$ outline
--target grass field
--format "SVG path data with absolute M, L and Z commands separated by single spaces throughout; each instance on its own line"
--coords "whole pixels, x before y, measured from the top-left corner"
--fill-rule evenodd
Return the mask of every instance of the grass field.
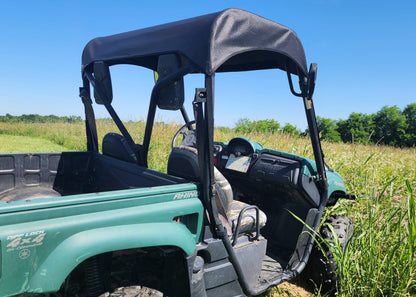
M 383 146 L 351 144 L 329 143 L 323 142 L 323 149 L 328 165 L 336 170 L 342 175 L 350 193 L 357 195 L 358 199 L 354 202 L 344 200 L 327 210 L 326 216 L 332 213 L 345 214 L 353 220 L 355 232 L 344 254 L 338 254 L 335 246 L 334 251 L 340 266 L 340 289 L 339 296 L 416 296 L 416 229 L 415 206 L 416 178 L 416 148 L 403 149 Z M 0 123 L 0 152 L 28 151 L 85 150 L 84 124 L 14 124 Z M 261 134 L 253 133 L 245 136 L 260 143 L 265 147 L 282 150 L 311 158 L 312 150 L 308 139 L 291 136 L 287 134 Z M 179 126 L 172 124 L 164 124 L 160 123 L 155 126 L 149 156 L 149 167 L 161 171 L 166 171 L 167 158 L 170 152 L 170 139 Z M 138 143 L 143 139 L 144 124 L 140 122 L 129 122 L 125 124 Z M 117 130 L 110 121 L 100 120 L 97 124 L 100 140 L 108 132 Z M 227 141 L 236 136 L 234 131 L 215 130 L 215 140 Z M 275 289 L 266 296 L 294 295 L 284 289 Z

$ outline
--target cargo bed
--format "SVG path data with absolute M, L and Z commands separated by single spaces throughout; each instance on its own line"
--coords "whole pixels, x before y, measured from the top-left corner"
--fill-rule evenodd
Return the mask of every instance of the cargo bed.
M 0 201 L 16 201 L 55 197 L 117 190 L 172 185 L 189 182 L 183 179 L 178 178 L 131 163 L 122 161 L 111 157 L 92 152 L 63 152 L 61 153 L 24 153 L 0 154 Z

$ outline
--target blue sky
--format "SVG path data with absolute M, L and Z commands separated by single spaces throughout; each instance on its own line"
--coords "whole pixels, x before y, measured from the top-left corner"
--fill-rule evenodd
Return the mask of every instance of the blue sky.
M 278 1 L 150 1 L 16 1 L 0 1 L 0 58 L 0 91 L 1 115 L 8 113 L 15 115 L 31 113 L 65 115 L 83 115 L 83 107 L 78 97 L 78 88 L 81 83 L 80 74 L 81 56 L 84 45 L 93 38 L 137 29 L 222 10 L 229 7 L 242 8 L 292 28 L 298 35 L 303 43 L 308 63 L 318 63 L 318 77 L 314 98 L 317 115 L 334 119 L 347 118 L 351 112 L 375 113 L 386 105 L 396 105 L 401 109 L 410 103 L 416 102 L 415 88 L 416 50 L 416 1 L 296 0 Z M 275 70 L 267 71 L 216 75 L 216 125 L 231 126 L 240 118 L 247 117 L 253 120 L 274 118 L 282 124 L 288 122 L 302 129 L 307 127 L 301 101 L 290 94 L 285 74 Z M 114 105 L 121 118 L 125 120 L 145 119 L 153 80 L 151 71 L 135 67 L 118 67 L 111 70 L 114 87 Z M 203 87 L 202 77 L 186 78 L 186 104 L 190 105 L 195 87 Z M 167 121 L 173 118 L 181 119 L 172 113 L 159 113 L 159 119 Z M 103 108 L 97 107 L 97 116 L 107 116 Z

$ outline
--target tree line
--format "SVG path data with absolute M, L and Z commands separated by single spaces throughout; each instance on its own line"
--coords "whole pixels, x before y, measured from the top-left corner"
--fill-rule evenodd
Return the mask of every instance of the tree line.
M 44 116 L 36 114 L 24 114 L 20 116 L 14 116 L 10 114 L 7 113 L 6 115 L 2 116 L 0 116 L 0 122 L 19 123 L 19 122 L 30 123 L 56 123 L 60 122 L 69 123 L 73 123 L 82 121 L 82 118 L 79 116 L 64 116 L 48 115 Z
M 396 106 L 385 106 L 376 113 L 371 114 L 357 113 L 354 112 L 346 119 L 335 120 L 317 116 L 317 124 L 321 139 L 333 142 L 346 142 L 367 144 L 372 143 L 379 143 L 403 147 L 407 146 L 410 147 L 416 146 L 416 103 L 410 103 L 402 110 Z M 238 133 L 248 133 L 252 132 L 269 133 L 281 132 L 296 135 L 308 135 L 308 130 L 302 131 L 288 123 L 282 126 L 278 121 L 271 119 L 252 121 L 246 118 L 238 119 L 234 129 Z M 0 122 L 7 122 L 16 123 L 20 122 L 29 123 L 55 123 L 59 122 L 70 123 L 80 122 L 84 120 L 79 116 L 64 116 L 48 115 L 44 116 L 36 114 L 24 114 L 20 116 L 14 116 L 9 114 L 0 117 Z
M 387 145 L 391 145 L 403 147 L 411 147 L 416 145 L 416 103 L 410 103 L 402 110 L 396 106 L 384 106 L 381 110 L 376 113 L 371 114 L 357 113 L 351 113 L 348 119 L 344 120 L 334 120 L 326 118 L 317 117 L 318 131 L 319 129 L 321 138 L 333 142 L 347 142 L 368 144 L 369 143 L 382 143 Z
M 416 103 L 410 103 L 402 110 L 396 106 L 384 106 L 381 110 L 376 113 L 371 114 L 357 113 L 354 112 L 346 119 L 335 120 L 317 116 L 317 124 L 321 139 L 333 142 L 346 142 L 367 144 L 372 143 L 379 143 L 396 146 L 405 147 L 412 147 L 416 145 Z M 252 121 L 246 118 L 238 120 L 235 126 L 236 133 L 248 133 L 252 132 L 269 133 L 282 132 L 297 135 L 308 135 L 308 130 L 302 131 L 290 124 L 280 125 L 278 121 L 271 119 Z
M 242 118 L 237 121 L 234 128 L 237 133 L 249 133 L 253 132 L 268 133 L 274 133 L 278 131 L 286 133 L 295 134 L 301 134 L 301 131 L 291 124 L 287 123 L 282 127 L 279 122 L 273 119 L 268 119 L 262 120 L 252 121 L 247 118 Z

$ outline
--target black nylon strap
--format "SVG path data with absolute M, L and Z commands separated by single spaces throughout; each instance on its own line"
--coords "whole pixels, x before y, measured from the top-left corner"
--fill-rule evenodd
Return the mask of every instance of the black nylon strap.
M 205 127 L 204 121 L 202 103 L 195 100 L 193 102 L 193 107 L 195 120 L 196 130 L 196 141 L 198 153 L 198 161 L 200 165 L 199 167 L 200 171 L 200 176 L 201 178 L 200 182 L 203 183 L 204 181 L 203 179 L 206 175 L 204 171 L 204 166 L 200 166 L 205 163 L 205 145 L 204 140 L 205 132 L 204 125 Z
M 205 92 L 204 89 L 200 89 L 196 88 L 195 97 L 193 103 L 194 116 L 195 120 L 196 130 L 196 139 L 198 154 L 198 160 L 200 165 L 204 164 L 206 160 L 205 159 L 205 124 L 203 110 L 203 106 L 204 98 L 201 98 Z M 199 166 L 201 179 L 203 179 L 206 175 L 204 172 L 204 166 Z M 205 181 L 201 180 L 201 184 Z
M 79 95 L 84 105 L 85 114 L 86 120 L 87 140 L 87 149 L 90 151 L 98 152 L 98 142 L 97 131 L 95 121 L 95 117 L 94 112 L 92 106 L 92 101 L 90 98 L 89 90 L 82 86 L 79 90 Z
M 210 182 L 210 176 L 208 170 L 208 166 L 204 166 L 210 161 L 207 157 L 206 130 L 206 120 L 204 116 L 203 104 L 206 103 L 205 97 L 206 93 L 205 89 L 200 89 L 196 88 L 195 97 L 193 103 L 194 114 L 196 126 L 196 133 L 197 135 L 196 139 L 198 154 L 198 159 L 200 170 L 201 181 L 202 191 L 202 202 L 207 210 L 210 217 L 211 223 L 214 223 L 218 230 L 223 230 L 221 221 L 218 215 L 218 210 L 215 197 L 212 193 L 215 193 L 216 189 Z M 210 198 L 214 196 L 214 199 Z

